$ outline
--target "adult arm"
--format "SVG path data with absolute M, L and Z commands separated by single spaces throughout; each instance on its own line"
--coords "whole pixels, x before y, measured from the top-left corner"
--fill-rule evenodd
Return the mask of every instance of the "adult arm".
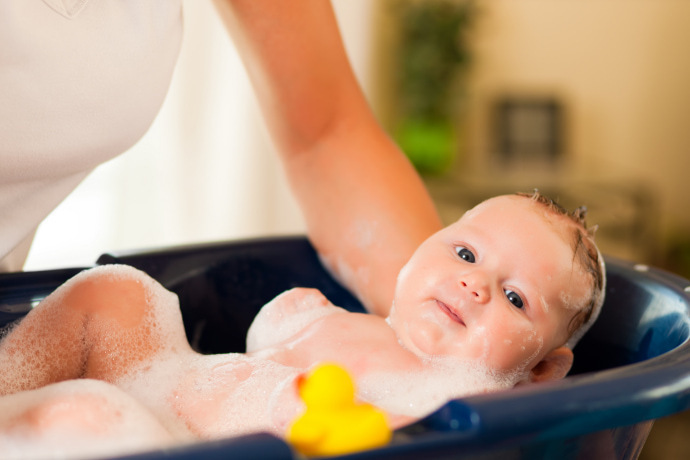
M 302 0 L 295 2 L 267 0 L 217 0 L 218 9 L 242 56 L 258 97 L 264 116 L 294 193 L 304 214 L 310 239 L 334 274 L 359 297 L 370 311 L 386 316 L 391 306 L 397 274 L 419 244 L 441 227 L 440 219 L 422 181 L 408 161 L 377 123 L 358 85 L 347 58 L 330 2 L 322 0 Z

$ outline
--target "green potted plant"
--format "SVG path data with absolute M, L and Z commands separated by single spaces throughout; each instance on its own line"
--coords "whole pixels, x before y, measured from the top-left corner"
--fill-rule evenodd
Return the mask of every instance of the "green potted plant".
M 425 173 L 440 173 L 448 168 L 458 148 L 457 124 L 458 84 L 470 60 L 470 55 L 466 40 L 465 33 L 472 23 L 476 6 L 470 1 L 456 0 L 401 0 L 394 3 L 399 30 L 399 41 L 394 72 L 397 90 L 394 135 L 397 142 L 418 170 Z

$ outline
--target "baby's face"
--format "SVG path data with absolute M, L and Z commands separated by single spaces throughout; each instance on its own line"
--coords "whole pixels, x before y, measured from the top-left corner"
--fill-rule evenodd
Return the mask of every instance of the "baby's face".
M 586 275 L 574 259 L 572 249 L 565 239 L 567 224 L 563 217 L 547 215 L 543 207 L 527 198 L 516 196 L 501 196 L 482 203 L 467 213 L 457 222 L 433 235 L 421 245 L 399 274 L 393 307 L 389 319 L 403 345 L 419 355 L 454 357 L 483 364 L 491 370 L 523 373 L 533 368 L 546 354 L 566 341 L 568 323 L 578 308 L 582 307 L 589 289 Z

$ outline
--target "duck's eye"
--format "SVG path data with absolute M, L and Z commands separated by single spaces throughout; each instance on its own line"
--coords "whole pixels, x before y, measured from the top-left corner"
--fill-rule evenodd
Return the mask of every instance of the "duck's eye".
M 475 257 L 473 253 L 469 249 L 462 247 L 456 247 L 456 251 L 459 257 L 467 262 L 472 263 L 476 262 L 475 261 Z
M 510 289 L 505 289 L 504 291 L 506 296 L 511 303 L 516 307 L 521 309 L 524 305 L 523 301 L 519 295 L 513 291 L 509 290 Z

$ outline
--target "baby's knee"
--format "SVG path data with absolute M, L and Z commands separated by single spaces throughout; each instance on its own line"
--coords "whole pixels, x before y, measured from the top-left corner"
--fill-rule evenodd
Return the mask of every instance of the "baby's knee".
M 73 395 L 54 395 L 38 403 L 29 409 L 15 421 L 15 427 L 23 427 L 27 430 L 37 435 L 43 435 L 51 433 L 57 429 L 85 434 L 94 434 L 100 431 L 99 424 L 107 420 L 109 416 L 107 408 L 94 399 L 91 395 L 80 397 Z
M 13 422 L 14 428 L 40 436 L 58 431 L 71 432 L 78 432 L 86 435 L 91 434 L 100 434 L 104 427 L 123 416 L 121 404 L 117 404 L 117 397 L 112 396 L 112 390 L 104 383 L 90 383 L 86 385 L 78 381 L 70 381 L 48 386 L 25 395 L 32 398 L 24 403 L 28 406 L 24 412 L 19 414 Z
M 55 448 L 68 454 L 125 453 L 136 448 L 168 445 L 173 440 L 169 433 L 150 412 L 135 400 L 118 388 L 103 382 L 92 380 L 73 380 L 47 386 L 40 389 L 11 396 L 12 401 L 3 401 L 7 404 L 11 403 L 10 412 L 15 414 L 0 424 L 0 446 L 13 446 L 25 452 L 45 453 L 52 452 Z
M 87 315 L 95 315 L 118 320 L 124 325 L 131 325 L 138 324 L 142 318 L 152 307 L 152 300 L 163 293 L 170 294 L 167 290 L 145 273 L 129 266 L 123 265 L 108 265 L 92 268 L 77 275 L 62 286 L 58 295 L 58 301 L 68 308 Z

